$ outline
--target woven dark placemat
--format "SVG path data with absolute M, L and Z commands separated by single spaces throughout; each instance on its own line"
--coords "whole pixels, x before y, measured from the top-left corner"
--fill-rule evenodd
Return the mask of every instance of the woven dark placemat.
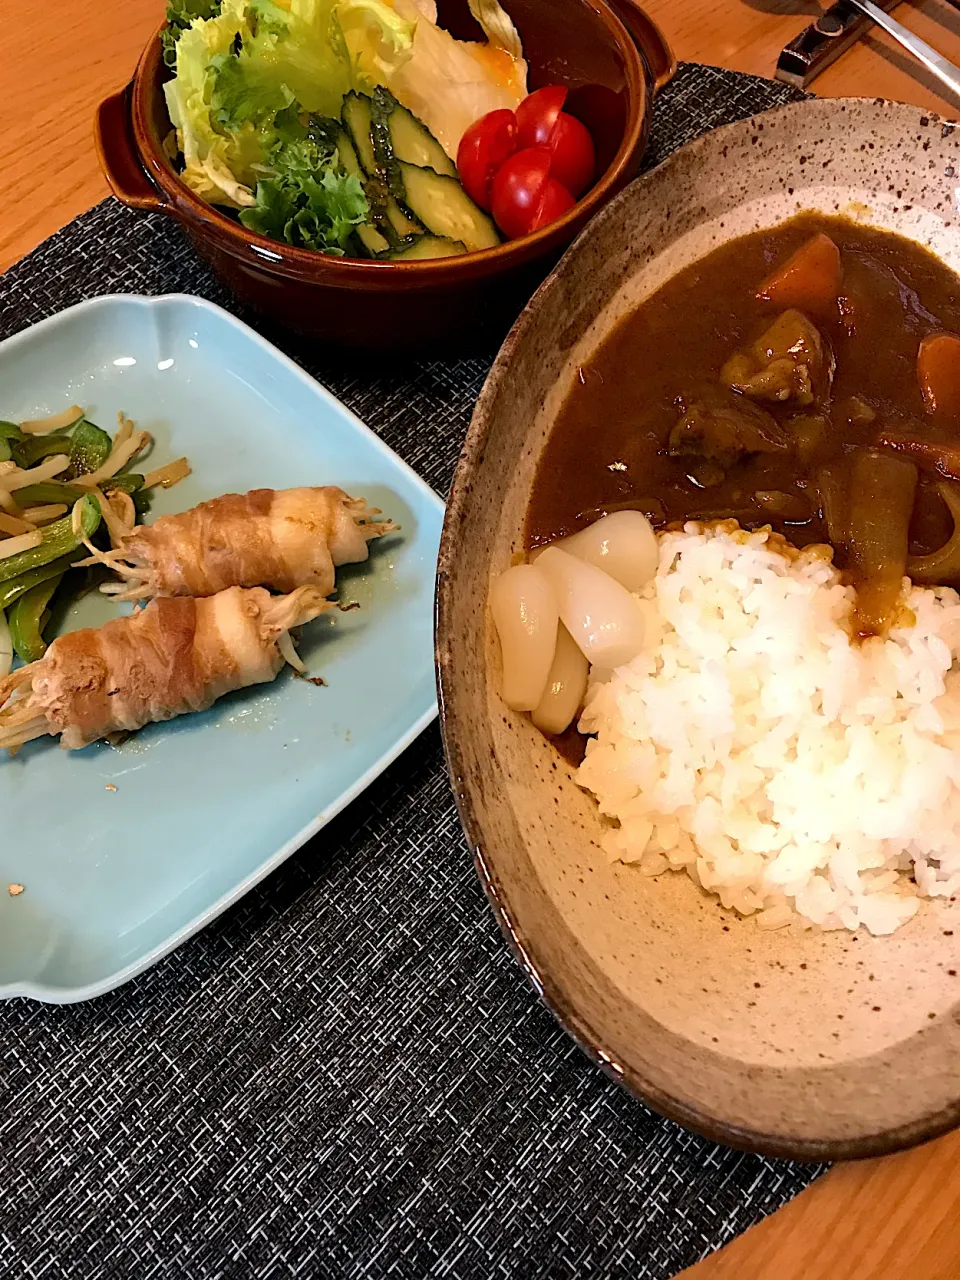
M 59 1009 L 12 1001 L 0 1009 L 0 1273 L 9 1278 L 177 1280 L 301 1277 L 624 1277 L 665 1280 L 787 1201 L 819 1171 L 721 1149 L 659 1118 L 604 1077 L 558 1029 L 507 953 L 476 880 L 458 825 L 434 728 L 317 838 L 229 913 L 141 978 L 89 1004 Z M 232 306 L 165 217 L 134 214 L 108 200 L 64 229 L 0 279 L 0 338 L 96 293 L 188 291 Z M 349 405 L 441 492 L 445 493 L 489 359 L 422 360 L 372 378 L 368 366 L 284 339 L 280 343 Z M 771 82 L 688 64 L 658 102 L 650 164 L 706 129 L 793 99 L 794 92 Z

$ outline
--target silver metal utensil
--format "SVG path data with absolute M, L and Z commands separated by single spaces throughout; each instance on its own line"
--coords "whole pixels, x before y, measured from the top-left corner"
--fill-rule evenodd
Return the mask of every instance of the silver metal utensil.
M 815 24 L 804 31 L 781 52 L 776 73 L 777 79 L 804 88 L 858 38 L 871 21 L 883 29 L 960 98 L 960 69 L 887 13 L 899 0 L 881 0 L 881 5 L 869 0 L 838 0 Z
M 861 11 L 883 29 L 960 98 L 960 68 L 941 55 L 926 42 L 914 34 L 871 0 L 847 0 L 850 4 Z

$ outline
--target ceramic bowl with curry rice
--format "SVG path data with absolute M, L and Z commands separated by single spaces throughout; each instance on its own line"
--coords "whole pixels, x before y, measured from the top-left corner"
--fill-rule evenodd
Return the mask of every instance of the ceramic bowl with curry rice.
M 956 1038 L 957 967 L 953 931 L 960 877 L 960 249 L 951 181 L 960 149 L 953 129 L 904 106 L 852 103 L 797 104 L 696 143 L 628 192 L 579 243 L 507 341 L 475 416 L 441 555 L 440 662 L 449 755 L 461 786 L 461 812 L 503 922 L 568 1027 L 614 1071 L 661 1109 L 725 1140 L 792 1154 L 860 1154 L 902 1144 L 955 1121 L 957 1091 L 941 1073 Z M 463 591 L 486 594 L 489 617 L 462 641 Z M 481 571 L 465 575 L 451 560 L 459 540 L 491 547 Z M 483 678 L 464 681 L 464 646 L 476 641 L 488 655 Z

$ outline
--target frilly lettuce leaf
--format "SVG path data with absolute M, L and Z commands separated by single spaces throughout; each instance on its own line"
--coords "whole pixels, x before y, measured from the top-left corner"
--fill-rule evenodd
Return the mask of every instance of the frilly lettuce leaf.
M 335 146 L 336 124 L 320 121 L 306 137 L 281 143 L 270 158 L 271 176 L 260 179 L 257 184 L 255 205 L 241 210 L 240 221 L 249 229 L 296 246 L 310 248 L 334 255 L 343 255 L 355 227 L 368 219 L 369 207 L 360 182 L 340 169 Z
M 236 57 L 243 75 L 265 87 L 272 81 L 308 112 L 332 116 L 338 115 L 343 96 L 351 88 L 349 60 L 339 42 L 331 16 L 333 0 L 289 0 L 289 6 L 282 7 L 271 0 L 251 0 L 247 5 L 252 30 Z M 279 111 L 285 103 L 279 99 L 274 105 Z
M 171 70 L 176 66 L 176 45 L 180 35 L 198 18 L 206 19 L 220 14 L 220 0 L 170 0 L 167 6 L 166 15 L 167 26 L 161 34 L 161 41 L 164 62 Z
M 252 206 L 255 200 L 253 189 L 278 139 L 276 120 L 295 103 L 305 111 L 336 115 L 351 84 L 350 61 L 331 13 L 333 0 L 289 0 L 289 6 L 270 0 L 222 0 L 219 15 L 195 19 L 177 38 L 175 49 L 175 78 L 165 85 L 168 108 L 184 159 L 183 179 L 202 199 L 231 207 Z

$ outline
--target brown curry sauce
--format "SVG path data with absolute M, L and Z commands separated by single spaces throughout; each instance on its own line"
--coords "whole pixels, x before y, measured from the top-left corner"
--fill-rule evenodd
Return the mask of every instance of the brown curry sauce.
M 841 219 L 805 213 L 775 228 L 729 242 L 675 276 L 618 325 L 579 376 L 558 417 L 540 463 L 527 516 L 527 545 L 531 548 L 580 529 L 610 511 L 628 507 L 646 511 L 657 525 L 691 519 L 735 518 L 746 528 L 770 523 L 796 545 L 829 541 L 817 479 L 825 465 L 875 444 L 881 431 L 892 430 L 918 439 L 960 441 L 960 424 L 934 420 L 926 411 L 917 378 L 918 347 L 924 336 L 943 330 L 960 333 L 960 279 L 924 248 L 903 238 Z M 701 397 L 715 395 L 725 363 L 767 331 L 784 308 L 755 297 L 759 285 L 817 231 L 828 235 L 840 249 L 842 272 L 839 302 L 813 321 L 836 362 L 831 386 L 810 409 L 823 419 L 816 442 L 802 451 L 750 452 L 719 468 L 666 452 L 680 414 Z M 921 467 L 910 527 L 910 553 L 927 554 L 945 543 L 955 528 L 932 471 Z M 786 433 L 797 433 L 798 405 L 762 401 L 762 407 Z M 837 564 L 845 564 L 843 549 L 838 547 Z

